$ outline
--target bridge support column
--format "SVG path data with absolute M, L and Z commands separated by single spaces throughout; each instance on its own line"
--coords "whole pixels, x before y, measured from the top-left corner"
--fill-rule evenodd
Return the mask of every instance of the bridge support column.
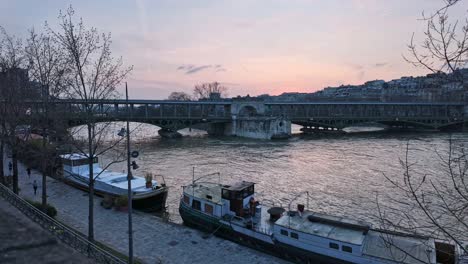
M 183 135 L 178 132 L 168 128 L 161 128 L 158 132 L 159 135 L 164 138 L 181 138 L 182 136 Z
M 238 136 L 242 137 L 260 139 L 278 139 L 289 138 L 291 135 L 291 121 L 282 118 L 268 117 L 235 118 L 233 116 L 233 120 L 230 126 L 231 129 L 226 129 L 225 134 L 229 134 L 234 136 Z M 229 128 L 228 126 L 225 128 Z
M 214 123 L 208 125 L 207 132 L 210 136 L 223 136 L 225 135 L 230 136 L 230 124 L 222 123 Z

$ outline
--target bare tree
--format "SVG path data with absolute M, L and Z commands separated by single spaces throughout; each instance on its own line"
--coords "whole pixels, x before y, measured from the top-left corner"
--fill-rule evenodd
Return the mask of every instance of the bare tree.
M 213 95 L 211 94 L 217 94 L 221 97 L 225 97 L 227 94 L 227 87 L 223 86 L 218 82 L 213 82 L 211 83 L 206 83 L 195 85 L 193 93 L 194 93 L 194 97 L 197 99 L 204 99 L 211 98 L 209 97 Z
M 459 247 L 468 255 L 468 249 L 462 244 L 468 240 L 468 162 L 466 148 L 463 144 L 455 144 L 451 139 L 448 144 L 448 149 L 443 153 L 437 152 L 443 170 L 435 175 L 423 173 L 414 158 L 411 157 L 412 151 L 410 143 L 407 143 L 405 156 L 400 161 L 403 171 L 402 177 L 384 176 L 399 196 L 386 195 L 387 203 L 382 203 L 377 198 L 378 219 L 382 228 L 386 229 L 402 231 L 416 235 L 422 234 L 431 237 L 449 241 Z M 429 16 L 423 15 L 423 20 L 427 25 L 424 35 L 425 37 L 421 44 L 416 44 L 414 34 L 408 47 L 410 56 L 405 56 L 405 60 L 413 65 L 427 70 L 460 85 L 466 89 L 466 76 L 460 73 L 459 69 L 466 67 L 468 60 L 468 19 L 464 19 L 461 26 L 459 21 L 451 22 L 448 15 L 451 8 L 462 0 L 445 0 L 443 6 L 433 14 Z M 395 246 L 391 239 L 382 237 L 389 246 Z M 410 253 L 406 253 L 407 257 L 415 259 Z M 435 250 L 434 245 L 426 245 Z
M 40 85 L 41 94 L 41 98 L 43 102 L 42 133 L 42 147 L 43 151 L 42 156 L 42 208 L 46 211 L 47 199 L 47 180 L 46 182 L 47 169 L 51 165 L 47 162 L 53 159 L 48 152 L 47 141 L 47 135 L 53 130 L 50 126 L 49 118 L 50 118 L 48 105 L 50 101 L 58 97 L 63 91 L 63 84 L 66 67 L 64 56 L 56 42 L 48 35 L 44 33 L 37 34 L 33 28 L 29 32 L 29 38 L 27 39 L 26 54 L 29 64 L 29 69 L 30 77 Z
M 388 175 L 383 175 L 400 195 L 394 198 L 388 196 L 386 205 L 378 202 L 379 222 L 384 229 L 403 231 L 417 235 L 425 235 L 454 243 L 459 246 L 468 255 L 468 249 L 462 244 L 468 240 L 468 159 L 465 146 L 461 144 L 456 145 L 450 139 L 448 150 L 438 154 L 444 172 L 434 175 L 420 172 L 416 167 L 417 163 L 410 158 L 411 148 L 410 142 L 407 143 L 405 156 L 400 161 L 403 171 L 403 177 L 399 179 Z M 391 240 L 386 240 L 387 243 L 392 244 Z
M 101 34 L 94 28 L 87 28 L 81 18 L 77 24 L 74 20 L 74 10 L 70 6 L 65 13 L 60 13 L 59 17 L 60 23 L 59 22 L 60 30 L 55 31 L 49 27 L 49 31 L 53 36 L 65 53 L 68 66 L 67 81 L 65 85 L 68 87 L 66 96 L 80 99 L 85 103 L 78 109 L 82 112 L 85 123 L 87 138 L 86 147 L 82 148 L 78 141 L 74 146 L 84 155 L 89 159 L 89 192 L 88 239 L 94 241 L 94 184 L 95 180 L 98 175 L 93 170 L 93 161 L 95 157 L 114 147 L 116 143 L 109 146 L 104 146 L 104 131 L 109 127 L 106 125 L 96 126 L 97 122 L 94 115 L 95 108 L 92 102 L 97 100 L 108 99 L 116 96 L 116 88 L 131 71 L 132 67 L 124 67 L 122 59 L 112 57 L 110 46 L 111 44 L 111 34 Z
M 25 103 L 25 99 L 31 97 L 27 70 L 26 69 L 23 41 L 15 36 L 9 35 L 3 27 L 0 27 L 0 96 L 2 100 L 1 116 L 2 136 L 2 140 L 8 144 L 12 155 L 13 186 L 13 190 L 17 195 L 19 191 L 18 184 L 18 146 L 20 142 L 17 136 L 17 129 L 19 125 L 27 123 L 27 112 L 28 107 Z
M 184 92 L 173 92 L 168 96 L 168 100 L 181 101 L 191 101 L 192 99 L 190 95 Z
M 414 33 L 408 46 L 409 56 L 404 56 L 405 60 L 415 66 L 424 68 L 434 73 L 444 72 L 447 73 L 452 73 L 461 68 L 467 66 L 468 58 L 468 21 L 467 17 L 464 21 L 455 21 L 451 22 L 448 14 L 449 8 L 461 0 L 449 0 L 444 7 L 428 17 L 423 14 L 423 19 L 427 24 L 426 29 L 424 33 L 425 37 L 421 44 L 415 44 Z

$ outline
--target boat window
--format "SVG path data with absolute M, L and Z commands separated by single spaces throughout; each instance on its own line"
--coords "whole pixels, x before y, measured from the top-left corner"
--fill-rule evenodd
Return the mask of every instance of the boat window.
M 339 245 L 335 243 L 330 242 L 329 245 L 329 247 L 333 249 L 337 249 L 338 250 L 339 249 Z
M 87 165 L 89 164 L 89 160 L 86 158 L 83 159 L 73 160 L 73 165 L 71 166 L 78 166 Z M 93 163 L 98 163 L 98 159 L 96 156 L 93 160 Z
M 283 229 L 280 230 L 281 235 L 288 236 L 288 231 Z
M 243 193 L 243 198 L 245 198 L 249 196 L 248 190 L 244 190 Z
M 291 237 L 295 239 L 298 239 L 298 234 L 297 233 L 291 232 Z
M 110 181 L 112 183 L 118 183 L 122 182 L 127 181 L 127 177 L 126 176 L 122 177 L 116 178 Z
M 213 214 L 213 206 L 209 204 L 205 204 L 204 212 L 211 215 Z
M 201 210 L 201 202 L 197 200 L 193 199 L 192 204 L 192 208 L 196 210 Z
M 71 160 L 65 159 L 63 159 L 62 162 L 63 165 L 67 165 L 71 166 L 72 164 Z
M 342 247 L 342 251 L 352 253 L 352 248 L 349 246 L 347 246 L 343 245 Z
M 184 203 L 188 205 L 190 202 L 190 200 L 188 196 L 186 195 L 184 195 L 183 200 Z

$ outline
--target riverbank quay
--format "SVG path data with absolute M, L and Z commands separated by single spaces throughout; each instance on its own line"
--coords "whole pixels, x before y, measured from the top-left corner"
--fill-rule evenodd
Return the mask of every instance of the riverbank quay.
M 55 237 L 43 229 L 7 201 L 0 197 L 0 263 L 8 264 L 11 263 L 93 263 L 90 259 L 62 243 Z
M 134 210 L 133 219 L 134 241 L 134 256 L 146 263 L 251 263 L 289 263 L 283 260 L 214 236 L 207 237 L 206 233 L 177 224 L 167 222 L 156 216 Z M 56 219 L 62 222 L 84 234 L 87 234 L 88 216 L 88 194 L 54 179 L 47 177 L 48 202 L 56 208 L 58 212 Z M 99 205 L 102 199 L 96 196 L 95 201 L 95 239 L 100 242 L 120 252 L 128 253 L 127 213 L 106 209 Z M 24 166 L 19 164 L 19 175 L 20 196 L 37 201 L 41 201 L 41 176 L 39 172 L 33 170 L 29 178 Z M 38 185 L 36 196 L 34 194 L 33 183 L 35 179 Z M 4 163 L 8 169 L 8 159 Z

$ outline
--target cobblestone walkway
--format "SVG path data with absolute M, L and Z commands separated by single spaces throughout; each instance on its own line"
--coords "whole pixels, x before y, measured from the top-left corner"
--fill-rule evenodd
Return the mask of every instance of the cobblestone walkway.
M 166 222 L 156 216 L 136 211 L 133 216 L 134 244 L 134 256 L 148 263 L 221 263 L 225 264 L 234 263 L 288 263 L 280 259 L 214 236 L 204 240 L 205 233 L 180 225 Z M 47 178 L 48 202 L 57 208 L 58 213 L 57 219 L 87 235 L 88 199 L 88 194 L 53 179 Z M 95 197 L 95 239 L 108 245 L 124 253 L 128 253 L 128 236 L 127 232 L 128 222 L 128 215 L 123 212 L 105 209 L 99 205 L 101 198 Z M 27 177 L 25 166 L 19 165 L 19 183 L 21 196 L 39 201 L 41 200 L 41 177 L 38 171 L 33 171 L 31 177 Z M 33 193 L 33 183 L 35 179 L 38 185 L 37 194 Z M 8 175 L 8 161 L 5 161 L 5 167 Z

